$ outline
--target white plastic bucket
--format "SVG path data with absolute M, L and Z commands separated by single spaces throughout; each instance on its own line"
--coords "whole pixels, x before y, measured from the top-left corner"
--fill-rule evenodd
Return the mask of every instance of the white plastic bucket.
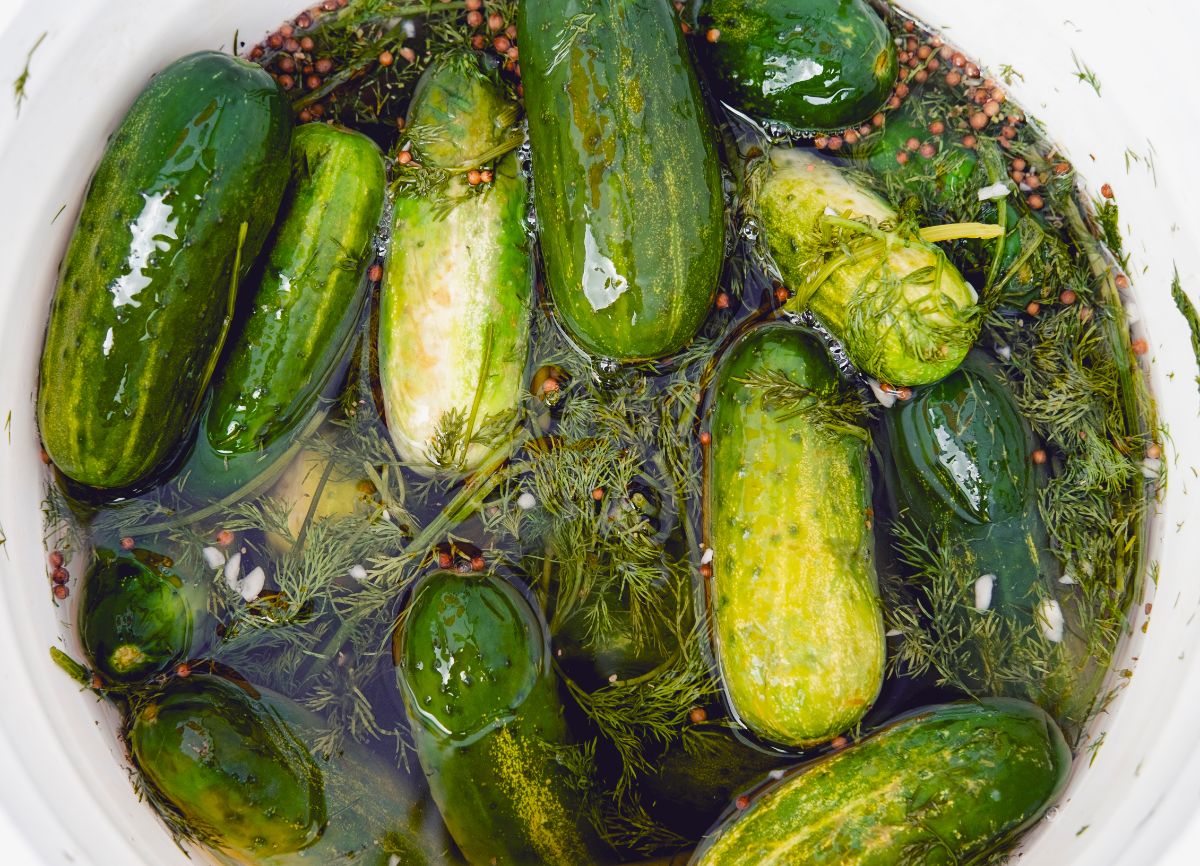
M 1023 866 L 1051 866 L 1155 863 L 1200 806 L 1200 580 L 1196 580 L 1200 515 L 1194 490 L 1200 489 L 1200 396 L 1188 330 L 1168 291 L 1176 268 L 1192 296 L 1200 293 L 1200 222 L 1195 215 L 1200 172 L 1195 156 L 1200 104 L 1192 78 L 1200 9 L 1187 0 L 998 0 L 989 3 L 914 0 L 904 5 L 995 71 L 1006 63 L 1022 75 L 1006 88 L 1048 127 L 1095 192 L 1106 182 L 1115 189 L 1128 237 L 1138 333 L 1152 346 L 1145 363 L 1165 430 L 1169 480 L 1152 523 L 1149 549 L 1158 577 L 1131 614 L 1130 635 L 1115 669 L 1132 671 L 1116 701 L 1095 722 L 1065 798 L 1027 838 L 1021 860 Z M 151 73 L 187 51 L 230 47 L 236 30 L 250 43 L 302 7 L 300 0 L 0 0 L 0 303 L 0 533 L 0 831 L 16 828 L 37 863 L 101 866 L 183 866 L 189 862 L 148 808 L 134 797 L 111 708 L 85 694 L 50 663 L 47 648 L 57 644 L 77 655 L 71 603 L 55 609 L 48 589 L 40 509 L 44 480 L 34 421 L 36 366 L 56 269 L 84 189 L 108 135 Z M 34 54 L 19 117 L 8 85 L 21 74 L 30 48 L 46 33 Z M 15 863 L 18 854 L 0 846 L 0 862 Z M 1100 92 L 1075 74 L 1093 70 Z

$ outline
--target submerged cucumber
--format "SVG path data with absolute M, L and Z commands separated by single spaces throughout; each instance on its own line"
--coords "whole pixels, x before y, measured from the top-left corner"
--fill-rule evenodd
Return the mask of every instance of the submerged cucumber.
M 799 311 L 807 307 L 842 343 L 850 360 L 863 372 L 893 386 L 925 384 L 945 377 L 959 365 L 978 335 L 982 317 L 976 294 L 938 248 L 917 238 L 886 232 L 881 240 L 868 232 L 897 219 L 896 211 L 882 199 L 852 181 L 831 163 L 802 150 L 778 149 L 772 152 L 770 169 L 758 203 L 770 249 L 783 278 L 797 293 L 788 306 Z M 839 219 L 870 220 L 848 251 L 845 243 L 821 252 L 822 225 L 829 225 L 829 210 Z
M 398 679 L 417 752 L 449 831 L 471 864 L 574 866 L 592 862 L 590 837 L 579 793 L 569 786 L 565 769 L 558 763 L 557 750 L 570 748 L 571 742 L 550 661 L 546 628 L 538 613 L 515 587 L 498 577 L 442 572 L 431 574 L 416 587 L 398 635 Z
M 1040 512 L 1041 474 L 1034 462 L 1035 438 L 993 362 L 979 351 L 972 353 L 957 372 L 884 413 L 885 452 L 888 456 L 889 489 L 901 523 L 920 532 L 938 555 L 945 557 L 962 583 L 963 605 L 957 616 L 978 619 L 987 612 L 1000 618 L 997 628 L 982 632 L 981 643 L 969 642 L 954 674 L 982 693 L 1004 693 L 1037 701 L 1064 723 L 1083 720 L 1099 674 L 1083 661 L 1067 665 L 1067 676 L 1031 665 L 1028 677 L 1017 681 L 996 677 L 995 670 L 1007 667 L 995 653 L 1014 654 L 1023 643 L 1042 646 L 1040 606 L 1057 603 L 1059 566 L 1050 550 L 1049 536 Z M 1063 648 L 1074 653 L 1070 638 Z
M 978 703 L 959 703 L 930 707 L 886 727 L 860 743 L 822 758 L 781 781 L 717 828 L 692 859 L 693 866 L 739 866 L 756 862 L 783 866 L 937 866 L 981 862 L 983 856 L 1001 849 L 1042 815 L 1063 789 L 1072 758 L 1060 731 L 1046 714 L 1030 704 L 1004 699 L 986 699 Z
M 220 499 L 273 468 L 321 406 L 346 353 L 367 296 L 367 269 L 374 257 L 372 240 L 382 213 L 385 181 L 382 157 L 376 145 L 364 135 L 331 125 L 314 123 L 297 128 L 291 151 L 291 179 L 268 250 L 258 286 L 247 286 L 246 316 L 217 375 L 187 471 L 187 491 L 197 499 Z
M 114 134 L 92 179 L 60 270 L 41 362 L 38 419 L 45 450 L 63 474 L 81 484 L 107 489 L 128 487 L 147 480 L 177 453 L 192 425 L 230 325 L 238 280 L 247 273 L 267 235 L 285 187 L 292 116 L 282 92 L 264 69 L 226 54 L 206 51 L 176 61 L 149 81 Z
M 396 862 L 415 865 L 460 863 L 443 831 L 425 819 L 426 807 L 416 786 L 385 766 L 379 758 L 351 741 L 329 759 L 311 753 L 302 740 L 323 730 L 324 721 L 285 698 L 265 692 L 252 695 L 244 688 L 209 674 L 170 681 L 161 692 L 138 698 L 127 734 L 133 760 L 156 805 L 168 811 L 173 825 L 216 850 L 222 863 L 262 866 L 347 863 L 381 866 Z
M 171 559 L 142 549 L 136 549 L 126 554 L 98 548 L 84 582 L 79 615 L 79 632 L 85 651 L 95 670 L 108 680 L 123 683 L 139 682 L 170 670 L 194 654 L 193 640 L 199 639 L 206 619 L 206 589 L 196 580 L 184 580 L 174 569 Z
M 668 4 L 641 0 L 542 0 L 520 4 L 518 25 L 540 241 L 548 287 L 565 327 L 587 352 L 622 361 L 653 358 L 677 352 L 695 335 L 713 303 L 724 254 L 723 191 L 713 132 L 678 24 Z
M 379 329 L 379 365 L 387 427 L 401 459 L 421 474 L 473 471 L 513 426 L 521 398 L 529 340 L 532 284 L 530 245 L 525 229 L 527 191 L 514 154 L 508 154 L 493 165 L 493 182 L 473 191 L 463 175 L 451 175 L 439 189 L 427 194 L 403 192 L 395 200 L 391 247 L 383 281 Z M 473 59 L 470 65 L 443 63 L 425 72 L 407 124 L 440 142 L 432 152 L 457 161 L 485 158 L 503 140 L 491 118 L 504 105 L 512 117 L 515 108 Z
M 815 333 L 783 323 L 756 328 L 731 348 L 719 368 L 713 395 L 706 523 L 714 556 L 711 601 L 717 659 L 728 701 L 736 716 L 757 735 L 788 746 L 807 746 L 825 741 L 854 726 L 865 714 L 880 691 L 884 669 L 884 639 L 871 532 L 871 481 L 866 430 L 829 427 L 779 406 L 770 391 L 772 381 L 811 391 L 817 401 L 839 388 L 838 374 Z
M 857 125 L 881 108 L 895 84 L 898 63 L 895 45 L 882 18 L 862 0 L 704 0 L 698 15 L 698 33 L 717 32 L 716 38 L 699 43 L 716 91 L 734 106 L 757 118 L 778 121 L 804 131 L 840 130 Z

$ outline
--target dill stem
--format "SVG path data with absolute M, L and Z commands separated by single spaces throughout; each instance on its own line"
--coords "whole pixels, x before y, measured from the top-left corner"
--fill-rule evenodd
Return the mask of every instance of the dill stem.
M 962 239 L 990 239 L 999 237 L 1004 234 L 1004 228 L 998 224 L 973 222 L 964 222 L 925 227 L 918 230 L 917 234 L 924 242 L 931 243 Z

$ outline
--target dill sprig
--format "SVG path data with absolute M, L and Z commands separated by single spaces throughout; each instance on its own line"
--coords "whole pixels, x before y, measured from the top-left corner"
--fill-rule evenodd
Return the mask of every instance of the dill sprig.
M 781 420 L 802 419 L 831 438 L 849 435 L 864 441 L 869 439 L 866 427 L 871 417 L 871 408 L 858 393 L 839 381 L 820 388 L 812 388 L 798 384 L 780 369 L 752 370 L 736 382 L 762 390 L 762 406 Z

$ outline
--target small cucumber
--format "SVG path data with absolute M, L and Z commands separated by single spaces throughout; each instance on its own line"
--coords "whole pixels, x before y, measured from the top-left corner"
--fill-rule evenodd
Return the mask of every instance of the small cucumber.
M 741 722 L 761 737 L 792 747 L 821 743 L 854 726 L 868 710 L 881 689 L 884 670 L 884 634 L 874 561 L 871 525 L 871 481 L 866 430 L 814 419 L 779 405 L 772 390 L 783 386 L 809 394 L 796 409 L 830 399 L 840 387 L 837 371 L 817 336 L 810 331 L 779 322 L 751 330 L 734 345 L 720 364 L 712 399 L 706 518 L 710 546 L 715 552 L 710 600 L 716 643 L 715 652 L 729 705 Z
M 802 131 L 840 131 L 861 123 L 881 108 L 896 83 L 897 51 L 883 19 L 863 0 L 705 0 L 699 11 L 697 33 L 717 32 L 716 38 L 701 41 L 701 51 L 717 92 L 726 100 L 753 117 L 780 122 Z
M 293 124 L 283 93 L 264 69 L 222 53 L 205 51 L 178 60 L 150 80 L 114 134 L 91 181 L 61 268 L 41 361 L 38 419 L 45 450 L 62 473 L 80 484 L 111 490 L 146 482 L 178 453 L 192 427 L 231 322 L 238 280 L 249 271 L 273 221 L 286 185 L 286 159 Z
M 391 246 L 383 282 L 379 330 L 379 364 L 387 426 L 401 459 L 422 474 L 472 471 L 514 424 L 522 393 L 529 342 L 532 284 L 530 245 L 525 228 L 527 191 L 514 154 L 506 155 L 493 165 L 494 181 L 474 190 L 462 174 L 452 174 L 441 188 L 427 195 L 402 191 L 395 202 Z M 409 125 L 430 139 L 436 129 L 445 140 L 431 151 L 452 160 L 485 157 L 499 139 L 490 115 L 506 104 L 499 87 L 479 69 L 444 63 L 427 70 L 409 115 Z M 458 150 L 452 153 L 447 142 L 457 142 Z
M 471 864 L 574 866 L 593 862 L 589 851 L 594 849 L 578 793 L 570 787 L 555 750 L 569 748 L 571 742 L 550 660 L 546 627 L 537 611 L 513 585 L 495 576 L 442 572 L 429 575 L 416 586 L 397 638 L 397 677 L 418 755 L 449 831 Z
M 175 572 L 171 559 L 142 549 L 121 553 L 101 548 L 97 550 L 84 582 L 79 615 L 79 631 L 85 651 L 95 670 L 107 680 L 120 683 L 139 682 L 169 671 L 193 655 L 193 641 L 201 636 L 207 616 L 204 587 L 196 580 L 186 581 Z
M 760 194 L 758 205 L 772 255 L 786 283 L 797 292 L 788 307 L 800 311 L 807 307 L 842 343 L 850 360 L 863 372 L 885 383 L 915 385 L 937 381 L 957 368 L 978 335 L 982 317 L 976 294 L 938 248 L 917 238 L 884 231 L 882 239 L 870 233 L 898 219 L 895 210 L 880 197 L 853 182 L 831 163 L 800 149 L 778 149 L 772 152 L 770 171 Z M 835 248 L 825 250 L 832 258 L 826 261 L 821 245 L 831 210 L 837 219 L 865 220 L 863 232 Z
M 1022 680 L 996 679 L 994 670 L 1006 667 L 997 653 L 1021 657 L 1063 651 L 1068 659 L 1081 650 L 1069 635 L 1052 651 L 1041 635 L 1042 605 L 1060 605 L 1059 565 L 1052 553 L 1039 505 L 1044 476 L 1032 460 L 1037 441 L 992 360 L 976 350 L 955 373 L 884 413 L 883 446 L 888 459 L 888 487 L 899 521 L 923 534 L 936 553 L 946 558 L 963 584 L 964 605 L 948 615 L 964 635 L 986 610 L 1001 621 L 965 647 L 969 652 L 955 673 L 980 693 L 1004 694 L 1034 700 L 1067 725 L 1083 721 L 1094 692 L 1097 673 L 1083 659 L 1050 668 L 1021 662 L 1030 673 Z M 981 594 L 977 582 L 987 582 Z
M 547 285 L 564 326 L 585 350 L 607 359 L 632 360 L 656 358 L 677 352 L 693 338 L 712 306 L 724 256 L 724 198 L 714 134 L 679 25 L 668 4 L 641 0 L 542 0 L 520 4 L 518 23 L 539 235 Z
M 361 133 L 314 122 L 297 128 L 291 150 L 291 178 L 257 286 L 249 286 L 245 318 L 218 373 L 187 470 L 187 490 L 193 497 L 208 501 L 225 497 L 274 467 L 333 389 L 367 296 L 367 269 L 374 257 L 372 240 L 382 214 L 385 180 L 382 156 L 375 144 Z
M 297 866 L 339 863 L 385 866 L 397 862 L 419 866 L 460 863 L 443 831 L 426 820 L 425 795 L 415 785 L 352 741 L 328 759 L 311 753 L 303 740 L 322 731 L 324 721 L 283 697 L 210 675 L 194 674 L 186 679 L 172 679 L 161 690 L 136 697 L 127 733 L 132 758 L 152 801 L 184 835 L 212 847 L 221 863 L 243 866 Z
M 329 457 L 328 451 L 304 448 L 293 458 L 266 494 L 288 506 L 287 523 L 289 537 L 273 532 L 267 534 L 267 542 L 275 552 L 282 555 L 290 551 L 310 514 L 313 521 L 351 515 L 375 507 L 376 503 L 373 484 L 365 477 L 360 467 L 351 467 Z
M 693 857 L 691 866 L 740 866 L 757 862 L 783 866 L 938 866 L 982 862 L 987 855 L 1003 849 L 1015 836 L 1039 818 L 1063 790 L 1072 759 L 1061 732 L 1043 711 L 1027 703 L 1004 699 L 986 699 L 978 702 L 933 706 L 892 724 L 858 743 L 813 762 L 753 799 L 748 807 L 717 827 Z

